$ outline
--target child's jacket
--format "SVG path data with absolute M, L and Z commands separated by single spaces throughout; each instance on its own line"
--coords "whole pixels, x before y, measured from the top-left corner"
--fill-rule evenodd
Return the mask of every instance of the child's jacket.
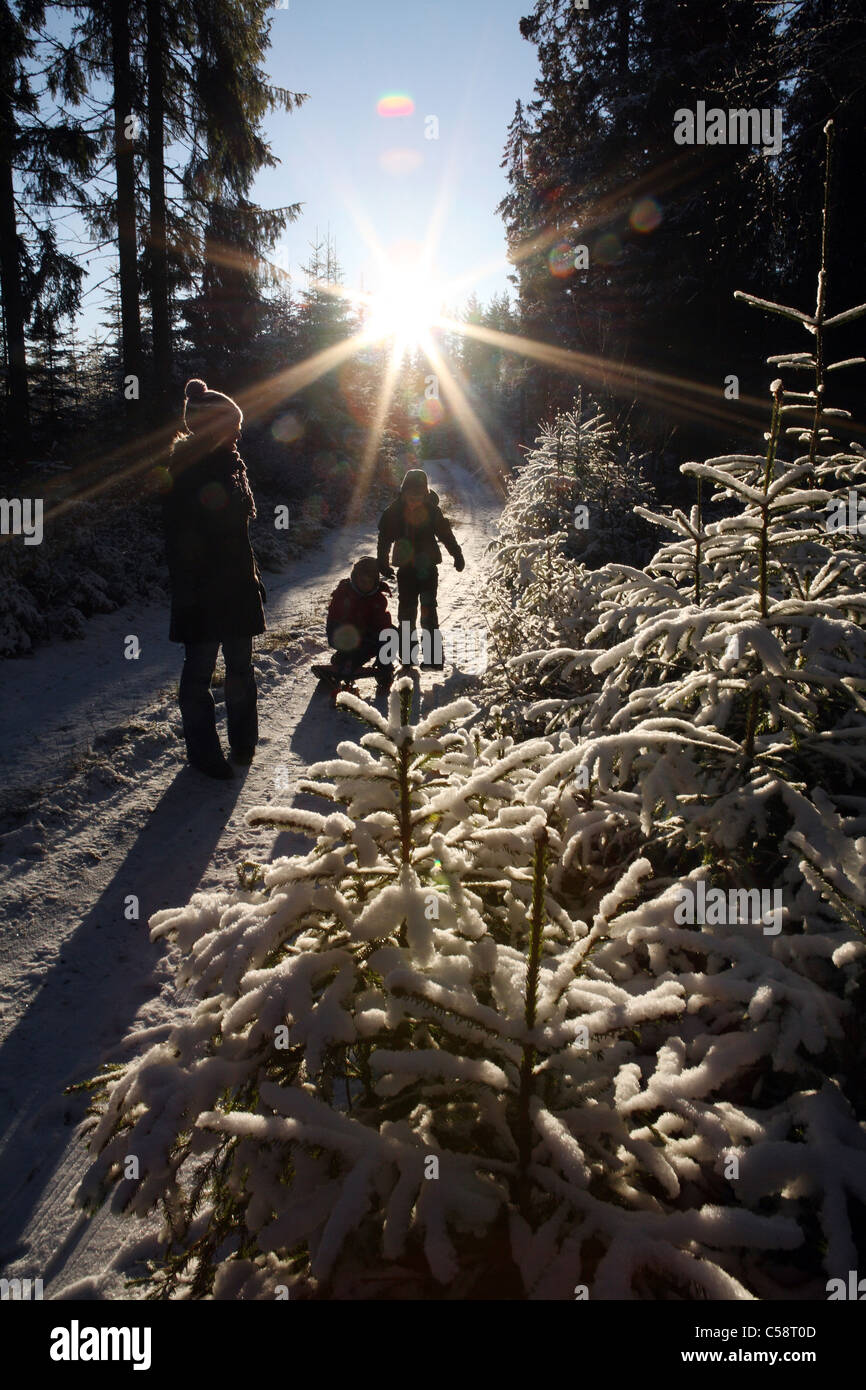
M 334 646 L 334 634 L 339 629 L 355 629 L 358 635 L 355 642 L 350 632 L 344 631 L 338 645 L 342 651 L 352 650 L 363 643 L 378 642 L 379 632 L 393 626 L 388 606 L 389 587 L 383 582 L 369 594 L 362 594 L 348 578 L 341 580 L 331 597 L 328 611 L 326 628 L 328 643 Z
M 422 572 L 427 572 L 441 561 L 442 556 L 437 541 L 441 541 L 452 557 L 457 558 L 461 551 L 450 524 L 441 511 L 438 494 L 430 489 L 425 500 L 425 505 L 413 523 L 406 514 L 404 495 L 399 495 L 386 509 L 379 520 L 378 545 L 377 554 L 380 570 L 388 566 L 392 547 L 394 564 L 398 567 L 413 565 Z

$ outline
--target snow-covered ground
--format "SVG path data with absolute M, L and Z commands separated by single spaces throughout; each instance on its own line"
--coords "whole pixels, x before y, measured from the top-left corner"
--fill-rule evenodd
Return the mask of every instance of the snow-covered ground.
M 188 1001 L 176 990 L 166 946 L 150 944 L 146 921 L 158 909 L 185 903 L 195 890 L 234 878 L 236 864 L 247 858 L 268 861 L 307 844 L 244 825 L 246 809 L 271 800 L 292 801 L 293 791 L 275 791 L 275 779 L 284 768 L 290 788 L 344 739 L 360 737 L 362 728 L 348 713 L 333 709 L 308 667 L 325 653 L 324 615 L 329 595 L 360 553 L 376 553 L 374 528 L 337 531 L 280 576 L 267 575 L 269 630 L 257 657 L 261 738 L 255 763 L 229 783 L 210 782 L 185 766 L 175 697 L 181 650 L 167 641 L 167 613 L 163 604 L 92 618 L 84 641 L 52 644 L 27 660 L 7 661 L 2 672 L 0 770 L 7 808 L 16 797 L 25 815 L 0 841 L 0 1275 L 42 1278 L 46 1297 L 129 1297 L 121 1273 L 109 1268 L 120 1243 L 134 1234 L 128 1223 L 106 1209 L 87 1219 L 71 1203 L 88 1155 L 77 1129 L 86 1109 L 85 1097 L 64 1095 L 64 1088 L 93 1075 L 103 1061 L 121 1059 L 125 1037 L 148 1028 L 151 1039 L 164 1035 Z M 482 550 L 495 533 L 501 503 L 468 469 L 452 461 L 425 463 L 465 553 L 468 568 L 458 576 L 446 554 L 440 572 L 440 622 L 443 629 L 477 630 Z M 421 673 L 421 709 L 443 702 L 468 682 L 447 663 L 445 673 Z M 139 638 L 140 660 L 124 659 L 124 638 Z

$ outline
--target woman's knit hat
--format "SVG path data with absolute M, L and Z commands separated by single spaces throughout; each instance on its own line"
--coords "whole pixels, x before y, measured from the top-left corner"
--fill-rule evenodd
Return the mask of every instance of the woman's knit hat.
M 193 433 L 217 424 L 228 427 L 235 426 L 239 432 L 243 422 L 243 414 L 240 408 L 232 398 L 220 392 L 209 389 L 205 381 L 195 378 L 188 381 L 185 388 L 184 415 L 184 423 L 187 429 Z

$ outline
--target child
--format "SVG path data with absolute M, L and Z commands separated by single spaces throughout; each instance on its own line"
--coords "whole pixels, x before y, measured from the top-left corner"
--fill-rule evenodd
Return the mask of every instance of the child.
M 394 675 L 393 668 L 379 661 L 380 632 L 393 626 L 388 607 L 389 587 L 380 580 L 377 560 L 371 556 L 364 556 L 354 566 L 348 579 L 341 580 L 330 600 L 326 628 L 329 645 L 337 649 L 330 663 L 338 678 L 349 680 L 373 657 L 379 685 L 390 685 Z
M 427 475 L 422 469 L 410 469 L 403 478 L 399 497 L 389 505 L 380 518 L 378 541 L 378 570 L 389 579 L 395 577 L 390 562 L 392 547 L 398 588 L 398 621 L 402 638 L 402 622 L 408 622 L 410 632 L 415 628 L 416 616 L 420 604 L 420 628 L 430 633 L 431 654 L 436 651 L 438 626 L 437 600 L 438 584 L 438 566 L 442 558 L 437 541 L 441 541 L 452 557 L 458 572 L 465 568 L 464 557 L 450 525 L 440 509 L 438 493 L 429 489 Z M 441 667 L 441 660 L 434 656 L 430 666 Z

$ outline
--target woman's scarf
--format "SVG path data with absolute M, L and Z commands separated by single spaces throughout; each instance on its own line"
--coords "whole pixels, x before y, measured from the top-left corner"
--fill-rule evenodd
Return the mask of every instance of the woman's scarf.
M 248 515 L 251 520 L 255 520 L 257 515 L 254 498 L 249 483 L 248 476 L 244 462 L 234 445 L 228 450 L 219 450 L 215 458 L 219 455 L 229 458 L 227 468 L 230 484 L 237 487 L 245 497 Z
M 225 486 L 226 490 L 236 489 L 243 497 L 249 519 L 256 520 L 257 512 L 245 465 L 235 445 L 223 446 L 208 453 L 198 459 L 184 456 L 190 454 L 195 454 L 197 442 L 192 434 L 175 439 L 172 449 L 172 472 L 183 471 L 192 464 L 200 468 Z

